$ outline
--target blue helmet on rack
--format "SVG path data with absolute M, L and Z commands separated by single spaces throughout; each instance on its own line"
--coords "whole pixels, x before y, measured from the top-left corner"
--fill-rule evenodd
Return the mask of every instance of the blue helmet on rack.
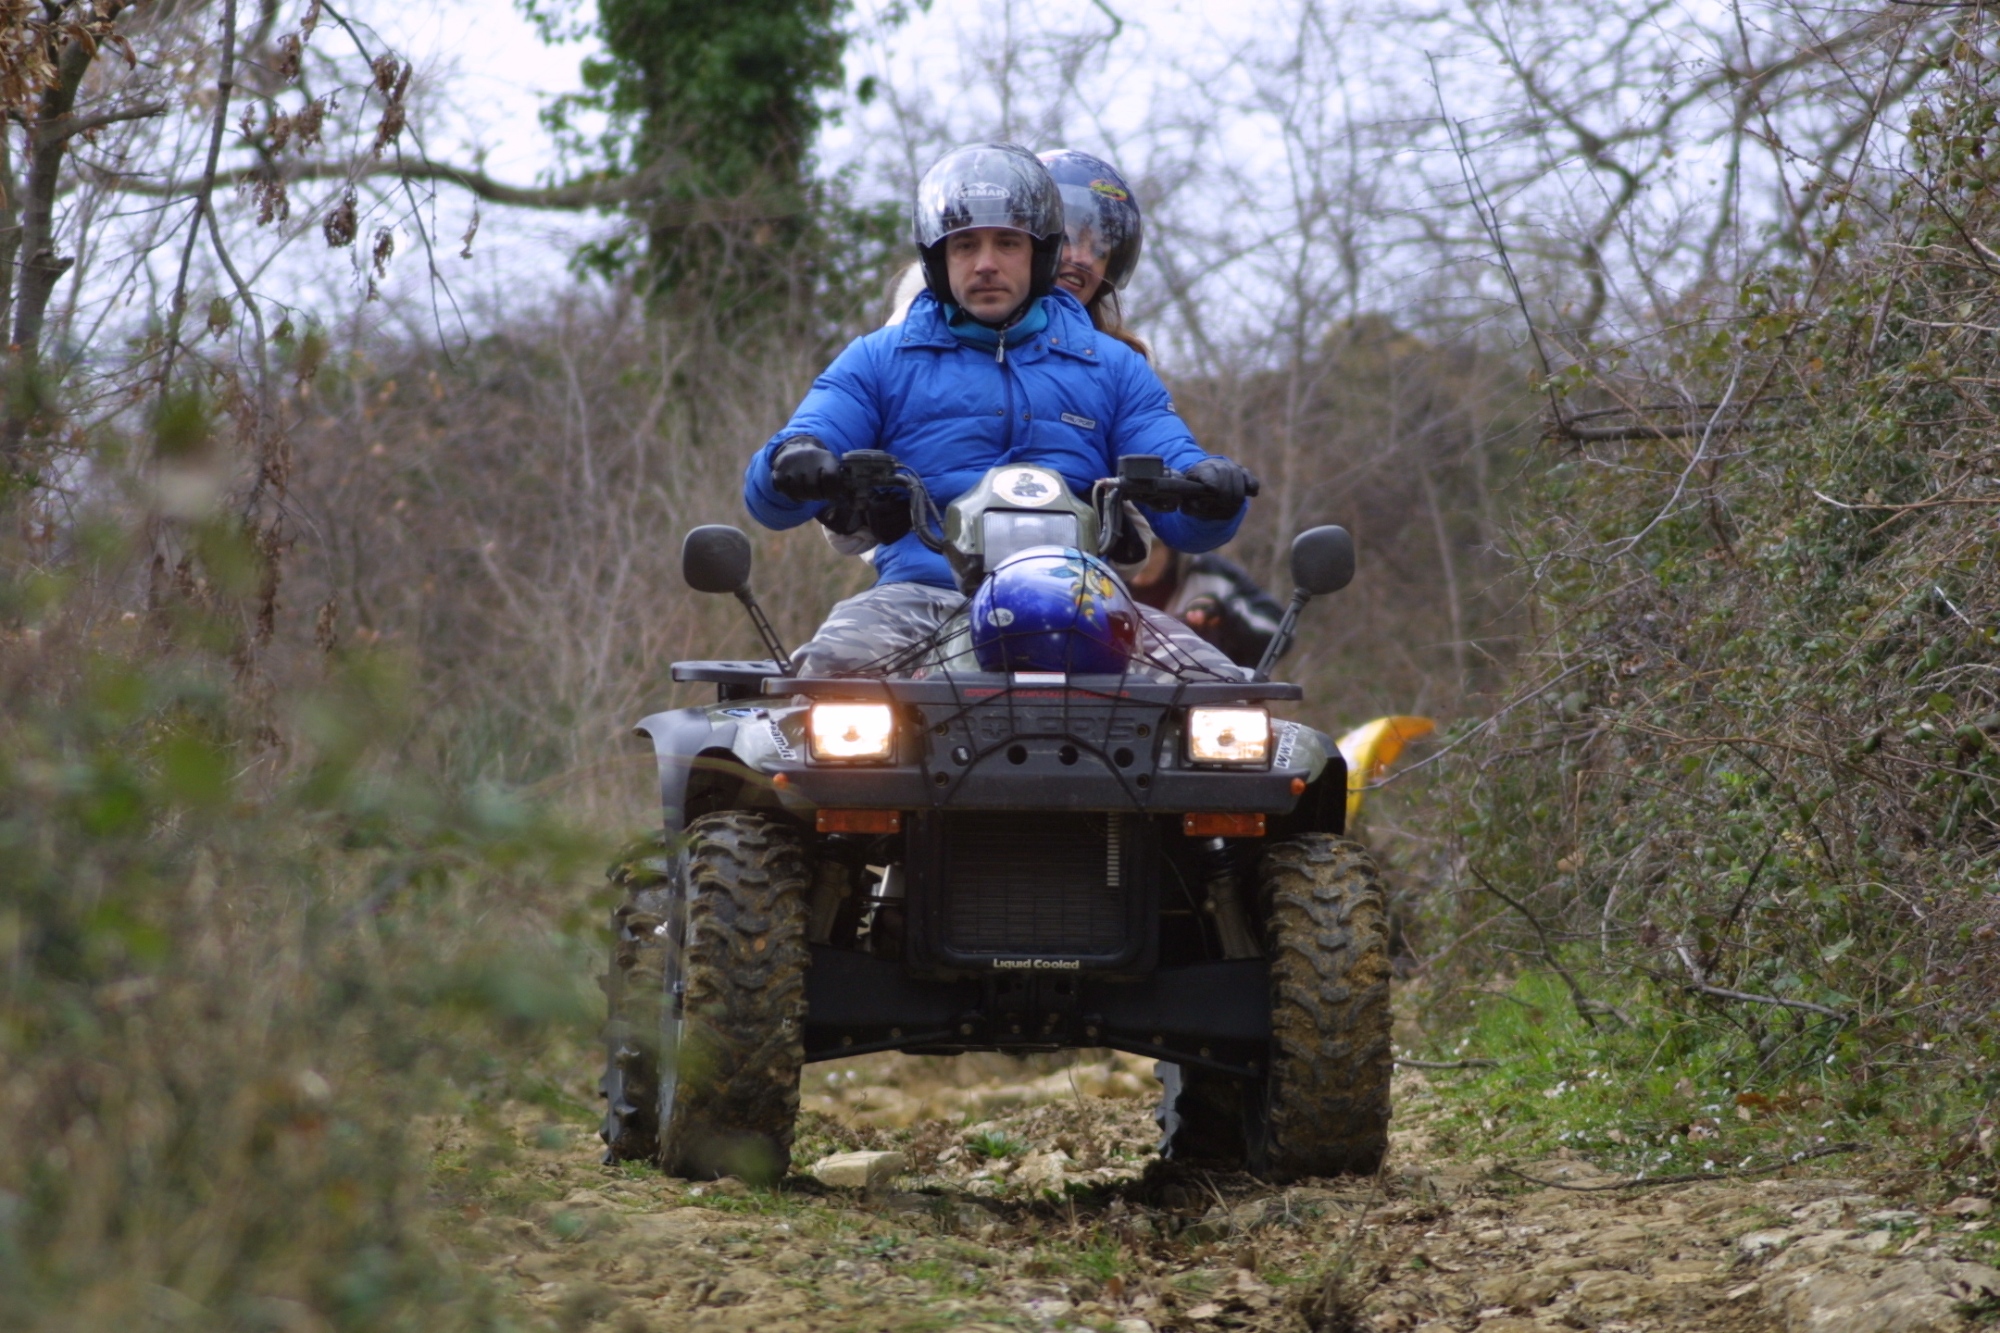
M 1007 558 L 984 579 L 972 597 L 970 616 L 975 656 L 982 671 L 1045 671 L 1078 674 L 1123 674 L 1137 647 L 1140 613 L 1108 564 L 1075 548 L 1031 547 Z

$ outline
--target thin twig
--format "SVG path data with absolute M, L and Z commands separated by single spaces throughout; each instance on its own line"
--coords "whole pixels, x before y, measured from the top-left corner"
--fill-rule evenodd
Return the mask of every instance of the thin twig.
M 1838 509 L 1854 512 L 1885 512 L 1898 514 L 1937 507 L 1958 505 L 1981 506 L 2000 505 L 2000 497 L 1944 497 L 1903 504 L 1853 503 L 1838 501 L 1818 490 L 1812 489 L 1814 496 L 1824 503 Z
M 1733 369 L 1727 386 L 1720 402 L 1703 430 L 1696 448 L 1667 502 L 1639 532 L 1624 540 L 1617 553 L 1621 554 L 1631 551 L 1656 527 L 1672 515 L 1685 491 L 1688 480 L 1704 459 L 1716 425 L 1734 397 L 1741 368 L 1740 362 Z
M 1617 1006 L 1590 998 L 1574 977 L 1557 959 L 1548 932 L 1537 916 L 1525 906 L 1495 886 L 1476 866 L 1468 862 L 1467 869 L 1482 887 L 1512 908 L 1527 920 L 1540 939 L 1543 960 L 1564 981 L 1570 992 L 1578 1014 L 1593 1029 L 1596 1025 L 1595 1014 L 1606 1014 L 1616 1017 L 1628 1027 L 1635 1026 L 1632 1019 Z
M 1684 944 L 1675 946 L 1675 951 L 1689 972 L 1690 980 L 1687 987 L 1690 991 L 1714 998 L 1779 1007 L 1814 1013 L 1844 1022 L 1849 1021 L 1850 1014 L 1811 1002 L 1738 991 L 1713 985 L 1708 982 L 1703 969 L 1688 948 Z
M 1568 678 L 1591 665 L 1591 661 L 1584 661 L 1570 667 L 1528 693 L 1512 700 L 1482 721 L 1465 734 L 1439 748 L 1419 761 L 1406 765 L 1378 779 L 1370 785 L 1370 790 L 1387 785 L 1430 764 L 1463 745 L 1492 726 L 1514 709 L 1534 699 Z
M 1564 438 L 1583 443 L 1617 442 L 1630 440 L 1683 438 L 1699 433 L 1705 436 L 1711 432 L 1722 435 L 1770 433 L 1806 424 L 1806 418 L 1779 418 L 1766 420 L 1740 420 L 1719 424 L 1713 421 L 1704 424 L 1686 423 L 1650 424 L 1609 427 L 1586 427 L 1564 426 L 1561 432 Z
M 1509 1166 L 1498 1167 L 1500 1172 L 1538 1186 L 1573 1192 L 1596 1192 L 1746 1178 L 1773 1173 L 1810 1160 L 1839 1154 L 1868 1151 L 1861 1142 L 1844 1142 L 1793 1155 L 1785 1161 L 1754 1168 L 1723 1171 L 1682 1173 L 1668 1176 L 1652 1177 L 1641 1176 L 1611 1184 L 1589 1185 L 1573 1185 L 1536 1178 Z
M 1475 1068 L 1488 1068 L 1499 1067 L 1503 1064 L 1502 1060 L 1487 1058 L 1474 1058 L 1452 1061 L 1431 1061 L 1400 1057 L 1396 1057 L 1393 1063 L 1399 1067 L 1427 1070 L 1457 1070 Z
M 193 253 L 200 235 L 202 222 L 210 209 L 233 89 L 233 67 L 236 24 L 236 0 L 225 0 L 222 19 L 223 41 L 217 103 L 203 173 L 197 184 L 195 211 L 181 258 L 169 309 L 169 320 L 164 357 L 160 378 L 160 395 L 163 403 L 169 391 L 186 303 L 186 286 Z
M 1472 166 L 1470 154 L 1464 143 L 1463 128 L 1449 116 L 1443 96 L 1435 55 L 1426 51 L 1441 120 L 1459 163 L 1468 198 L 1492 244 L 1520 311 L 1541 365 L 1550 409 L 1559 429 L 1566 430 L 1567 424 L 1555 385 L 1552 366 L 1502 236 L 1497 212 Z

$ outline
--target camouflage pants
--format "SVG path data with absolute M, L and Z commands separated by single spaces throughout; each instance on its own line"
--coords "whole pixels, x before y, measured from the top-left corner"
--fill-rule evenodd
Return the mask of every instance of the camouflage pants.
M 910 582 L 882 583 L 835 604 L 814 637 L 794 651 L 791 659 L 799 676 L 813 677 L 881 670 L 937 636 L 947 620 L 967 602 L 958 591 Z
M 814 636 L 791 654 L 797 674 L 808 677 L 906 669 L 920 665 L 975 670 L 973 662 L 945 660 L 942 652 L 949 622 L 968 600 L 956 591 L 919 583 L 898 582 L 878 585 L 837 603 Z M 1240 681 L 1248 674 L 1176 617 L 1142 605 L 1141 655 L 1154 675 Z M 937 645 L 937 651 L 923 653 L 924 645 Z

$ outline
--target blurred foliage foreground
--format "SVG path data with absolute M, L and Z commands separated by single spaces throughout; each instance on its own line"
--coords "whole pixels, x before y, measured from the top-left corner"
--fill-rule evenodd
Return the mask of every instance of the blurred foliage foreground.
M 260 690 L 230 606 L 230 570 L 254 572 L 254 559 L 226 527 L 192 534 L 191 596 L 149 615 L 100 610 L 117 571 L 135 564 L 121 534 L 85 532 L 66 572 L 12 570 L 0 591 L 7 628 L 0 647 L 0 1313 L 6 1329 L 163 1328 L 308 1330 L 497 1327 L 499 1314 L 422 1229 L 425 1114 L 497 1092 L 534 1044 L 596 1023 L 593 969 L 573 948 L 588 930 L 550 915 L 550 884 L 581 883 L 578 866 L 602 864 L 599 850 L 495 791 L 446 789 L 404 775 L 395 761 L 406 695 L 393 659 L 326 656 L 310 679 Z
M 1687 1102 L 1750 1111 L 1786 1100 L 1863 1116 L 1933 1167 L 1991 1187 L 2000 1143 L 2000 585 L 1992 576 L 2000 557 L 2000 256 L 1978 238 L 1995 234 L 2000 76 L 1990 59 L 1991 19 L 1981 40 L 1961 44 L 1913 121 L 1905 174 L 1829 202 L 1813 256 L 1748 285 L 1737 318 L 1708 320 L 1674 348 L 1672 432 L 1559 443 L 1523 521 L 1520 552 L 1542 629 L 1508 707 L 1453 751 L 1436 782 L 1455 819 L 1420 948 L 1461 1013 L 1510 1004 L 1508 977 L 1530 970 L 1556 980 L 1590 1028 L 1569 1076 L 1607 1068 L 1581 1049 L 1634 1045 L 1645 1075 L 1691 1080 Z M 1573 376 L 1573 401 L 1658 402 L 1662 386 L 1608 373 Z

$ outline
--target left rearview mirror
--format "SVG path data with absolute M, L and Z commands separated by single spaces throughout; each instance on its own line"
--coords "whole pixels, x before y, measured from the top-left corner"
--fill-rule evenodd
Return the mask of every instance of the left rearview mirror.
M 682 566 L 684 580 L 694 590 L 707 593 L 736 594 L 748 587 L 752 565 L 752 548 L 748 538 L 740 529 L 725 525 L 704 525 L 691 530 L 683 541 Z
M 1335 525 L 1325 525 L 1299 534 L 1292 543 L 1290 565 L 1295 587 L 1314 596 L 1326 595 L 1346 587 L 1354 578 L 1356 561 L 1352 537 L 1345 528 Z

